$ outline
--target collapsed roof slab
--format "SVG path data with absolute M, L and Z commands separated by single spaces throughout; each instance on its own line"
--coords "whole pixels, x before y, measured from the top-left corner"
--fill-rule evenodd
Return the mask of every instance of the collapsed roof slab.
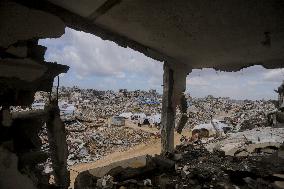
M 186 65 L 187 69 L 202 68 L 213 68 L 224 71 L 236 71 L 242 68 L 257 64 L 262 65 L 266 68 L 279 68 L 283 67 L 284 55 L 284 2 L 280 0 L 273 0 L 269 1 L 263 0 L 240 0 L 236 1 L 230 0 L 218 0 L 214 1 L 202 0 L 182 0 L 178 1 L 162 0 L 147 1 L 143 0 L 126 0 L 120 1 L 116 0 L 94 1 L 87 0 L 81 1 L 53 0 L 37 2 L 33 0 L 29 0 L 24 3 L 29 6 L 50 12 L 60 17 L 69 27 L 91 33 L 108 40 L 113 41 L 124 47 L 128 46 L 143 53 L 147 56 L 160 60 L 172 62 L 181 65 Z

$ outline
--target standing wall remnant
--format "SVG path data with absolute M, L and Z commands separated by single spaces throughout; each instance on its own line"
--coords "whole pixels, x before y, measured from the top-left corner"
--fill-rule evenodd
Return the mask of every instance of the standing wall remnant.
M 185 89 L 186 85 L 186 80 L 187 72 L 181 67 L 177 67 L 168 62 L 164 63 L 163 87 L 162 113 L 161 120 L 161 141 L 162 149 L 161 154 L 165 154 L 174 150 L 174 131 L 175 125 L 176 107 L 180 104 L 180 100 Z

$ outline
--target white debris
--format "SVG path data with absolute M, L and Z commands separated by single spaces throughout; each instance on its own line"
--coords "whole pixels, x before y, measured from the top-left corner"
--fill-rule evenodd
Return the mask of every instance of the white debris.
M 221 150 L 225 151 L 225 154 L 234 156 L 237 153 L 244 151 L 246 151 L 245 155 L 247 155 L 255 152 L 255 149 L 260 148 L 264 148 L 268 147 L 277 148 L 281 145 L 280 144 L 284 142 L 284 128 L 278 128 L 265 127 L 261 128 L 256 128 L 251 130 L 247 130 L 242 132 L 230 133 L 227 137 L 227 138 L 217 141 L 219 142 L 214 141 L 214 143 L 210 143 L 210 141 L 206 146 L 206 148 L 210 151 L 214 151 L 212 150 L 218 148 Z

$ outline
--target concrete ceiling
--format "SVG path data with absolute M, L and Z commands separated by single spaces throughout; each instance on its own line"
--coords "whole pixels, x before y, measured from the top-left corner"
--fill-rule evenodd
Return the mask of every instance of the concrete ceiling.
M 248 66 L 256 64 L 261 64 L 268 68 L 275 68 L 284 67 L 284 1 L 278 0 L 185 0 L 180 0 L 176 1 L 168 0 L 123 0 L 119 1 L 115 0 L 88 0 L 78 1 L 74 0 L 70 1 L 64 0 L 49 0 L 53 3 L 82 17 L 97 26 L 141 45 L 147 49 L 137 49 L 141 52 L 154 58 L 149 51 L 151 50 L 161 55 L 163 60 L 167 60 L 180 65 L 186 65 L 189 69 L 198 68 L 210 67 L 226 71 L 235 71 Z

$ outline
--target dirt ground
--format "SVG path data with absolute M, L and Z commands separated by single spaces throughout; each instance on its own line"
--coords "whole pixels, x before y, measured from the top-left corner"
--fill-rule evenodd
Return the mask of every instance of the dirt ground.
M 139 156 L 149 154 L 147 155 L 152 155 L 159 154 L 161 151 L 161 145 L 160 138 L 156 138 L 158 139 L 152 139 L 146 144 L 140 144 L 126 151 L 122 152 L 115 152 L 95 162 L 77 164 L 70 167 L 70 172 L 71 188 L 73 188 L 75 179 L 78 174 L 83 171 L 107 165 L 113 162 L 119 161 Z M 138 126 L 132 123 L 127 121 L 125 127 L 128 127 L 134 129 L 139 129 L 145 131 L 145 132 L 154 133 L 158 132 L 158 129 L 154 128 L 150 128 L 147 126 L 138 127 Z M 175 145 L 181 144 L 180 143 L 180 139 L 182 135 L 186 136 L 190 136 L 191 134 L 188 130 L 184 130 L 182 134 L 175 133 Z

